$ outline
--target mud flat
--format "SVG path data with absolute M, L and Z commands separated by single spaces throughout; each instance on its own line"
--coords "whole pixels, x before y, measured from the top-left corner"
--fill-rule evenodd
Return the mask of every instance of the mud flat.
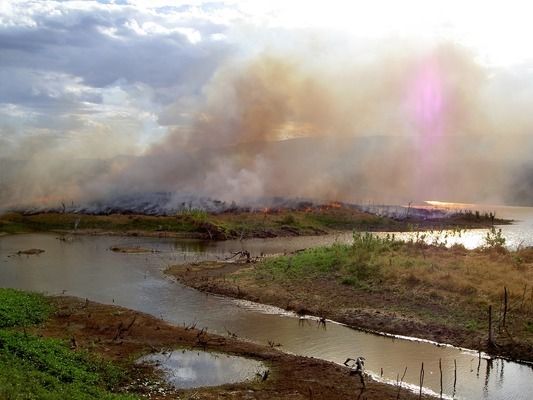
M 333 363 L 311 358 L 299 357 L 283 353 L 276 349 L 257 345 L 234 338 L 215 335 L 192 327 L 180 327 L 171 325 L 148 315 L 119 307 L 92 302 L 70 297 L 55 297 L 50 299 L 55 311 L 45 323 L 32 329 L 32 333 L 49 337 L 65 339 L 75 351 L 85 350 L 123 366 L 128 372 L 122 390 L 130 393 L 144 395 L 154 399 L 173 399 L 179 396 L 195 395 L 203 399 L 231 398 L 236 399 L 262 399 L 283 398 L 306 399 L 311 397 L 323 399 L 352 399 L 361 393 L 367 399 L 396 399 L 398 387 L 376 382 L 368 378 L 367 388 L 363 391 L 359 382 L 350 375 L 348 370 Z M 149 353 L 172 350 L 177 348 L 192 349 L 227 354 L 256 360 L 268 367 L 269 373 L 265 380 L 261 377 L 240 383 L 233 383 L 215 387 L 198 388 L 187 390 L 177 390 L 161 381 L 161 376 L 153 366 L 134 363 L 138 357 Z M 419 397 L 403 388 L 401 395 L 402 399 L 414 399 Z
M 365 259 L 360 259 L 363 249 L 354 249 L 349 245 L 336 245 L 331 247 L 306 250 L 253 263 L 238 263 L 207 262 L 169 267 L 166 272 L 182 283 L 198 290 L 275 306 L 301 314 L 307 314 L 327 318 L 359 329 L 418 338 L 481 351 L 515 360 L 533 361 L 533 248 L 528 248 L 517 251 L 503 249 L 467 250 L 460 246 L 448 248 L 419 244 L 401 244 L 389 249 L 373 250 L 374 254 Z M 493 308 L 492 343 L 488 342 L 488 306 Z M 507 291 L 507 307 L 503 302 Z

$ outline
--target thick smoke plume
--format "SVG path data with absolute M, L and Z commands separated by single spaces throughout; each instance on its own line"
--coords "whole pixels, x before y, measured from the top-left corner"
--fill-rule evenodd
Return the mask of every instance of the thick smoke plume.
M 507 202 L 533 205 L 531 162 L 533 115 L 528 110 L 533 99 L 533 85 L 526 75 L 517 77 L 504 70 L 483 66 L 466 50 L 449 43 L 431 48 L 385 46 L 377 50 L 358 53 L 324 49 L 299 49 L 290 53 L 279 50 L 264 51 L 249 59 L 236 59 L 223 63 L 205 86 L 195 102 L 179 100 L 164 113 L 191 116 L 175 123 L 164 138 L 140 154 L 108 158 L 100 151 L 116 144 L 110 137 L 96 144 L 89 138 L 92 150 L 82 158 L 74 156 L 72 147 L 45 146 L 24 157 L 16 153 L 0 162 L 0 206 L 87 201 L 131 193 L 170 192 L 178 196 L 194 196 L 240 201 L 276 196 L 357 202 L 400 203 L 430 199 L 471 202 Z

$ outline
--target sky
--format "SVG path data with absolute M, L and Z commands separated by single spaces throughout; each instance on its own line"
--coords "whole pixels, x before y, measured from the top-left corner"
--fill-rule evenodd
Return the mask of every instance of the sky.
M 338 1 L 0 1 L 0 162 L 1 206 L 50 199 L 87 197 L 90 192 L 105 196 L 120 182 L 137 191 L 163 190 L 195 192 L 216 197 L 262 196 L 269 195 L 340 197 L 349 200 L 403 201 L 437 195 L 445 200 L 510 201 L 499 195 L 510 186 L 517 188 L 516 201 L 528 204 L 533 187 L 529 153 L 533 122 L 530 109 L 533 98 L 533 25 L 529 21 L 533 8 L 528 1 Z M 376 189 L 360 166 L 332 164 L 341 139 L 366 137 L 397 136 L 411 139 L 416 150 L 415 175 L 406 171 L 392 193 Z M 275 158 L 266 147 L 254 151 L 249 161 L 228 153 L 214 162 L 203 155 L 209 147 L 225 148 L 253 142 L 319 137 L 329 143 L 332 152 L 319 165 L 330 174 L 297 172 L 292 179 L 309 181 L 304 189 L 294 190 L 295 180 L 278 184 L 268 171 L 274 162 L 285 167 L 290 160 Z M 464 168 L 482 169 L 501 159 L 502 163 L 490 166 L 491 176 L 470 174 L 453 189 L 449 163 L 458 163 Z M 460 142 L 442 137 L 488 137 L 484 151 L 463 152 Z M 399 162 L 411 152 L 403 145 L 383 144 L 387 157 Z M 71 168 L 70 160 L 113 160 L 103 164 Z M 352 157 L 372 162 L 356 145 Z M 471 183 L 491 179 L 490 191 Z M 438 182 L 440 190 L 427 191 L 428 182 Z M 382 176 L 382 184 L 399 178 Z M 305 157 L 303 165 L 314 163 Z

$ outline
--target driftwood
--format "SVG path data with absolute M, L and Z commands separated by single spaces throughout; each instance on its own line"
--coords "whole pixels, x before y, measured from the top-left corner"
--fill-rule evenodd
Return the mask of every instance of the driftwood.
M 250 263 L 251 261 L 251 253 L 246 250 L 240 250 L 242 251 L 234 252 L 232 256 L 225 258 L 226 261 L 230 260 L 238 256 L 241 258 L 246 258 L 246 263 Z
M 344 365 L 350 367 L 350 375 L 357 375 L 361 378 L 360 379 L 363 389 L 366 388 L 366 384 L 364 378 L 364 364 L 365 358 L 363 357 L 357 357 L 356 359 L 348 358 L 345 360 Z M 353 362 L 352 366 L 348 363 Z
M 135 322 L 137 317 L 137 315 L 135 315 L 130 323 L 126 326 L 125 327 L 122 321 L 121 321 L 117 329 L 117 331 L 113 339 L 113 340 L 117 340 L 122 337 L 123 334 L 129 331 Z

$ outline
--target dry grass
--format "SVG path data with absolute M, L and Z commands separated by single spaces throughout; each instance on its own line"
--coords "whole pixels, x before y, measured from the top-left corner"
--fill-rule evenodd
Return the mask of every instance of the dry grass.
M 505 286 L 510 293 L 511 302 L 515 303 L 530 300 L 533 293 L 533 262 L 523 255 L 530 254 L 530 250 L 515 252 L 504 252 L 492 250 L 458 251 L 431 247 L 417 251 L 406 247 L 386 255 L 390 261 L 380 260 L 384 282 L 393 285 L 411 284 L 424 291 L 435 291 L 445 297 L 456 294 L 461 296 L 472 297 L 479 303 L 499 303 Z
M 533 248 L 510 252 L 499 246 L 475 250 L 467 250 L 460 246 L 448 248 L 417 243 L 401 243 L 377 239 L 373 241 L 362 238 L 357 245 L 340 245 L 310 250 L 264 261 L 251 270 L 243 270 L 233 277 L 242 290 L 249 291 L 262 302 L 262 295 L 273 292 L 286 294 L 287 302 L 299 302 L 305 309 L 324 310 L 333 316 L 360 323 L 357 315 L 368 311 L 401 316 L 420 323 L 435 332 L 453 330 L 458 345 L 477 346 L 477 341 L 486 341 L 488 329 L 488 306 L 492 304 L 497 342 L 503 346 L 524 345 L 533 357 Z M 447 336 L 424 334 L 424 327 L 418 327 L 415 335 L 447 341 Z M 503 301 L 504 287 L 509 292 L 505 328 L 503 324 L 504 305 Z M 363 321 L 364 328 L 376 329 L 374 321 Z M 410 334 L 408 325 L 392 333 Z M 377 329 L 391 331 L 389 320 Z

